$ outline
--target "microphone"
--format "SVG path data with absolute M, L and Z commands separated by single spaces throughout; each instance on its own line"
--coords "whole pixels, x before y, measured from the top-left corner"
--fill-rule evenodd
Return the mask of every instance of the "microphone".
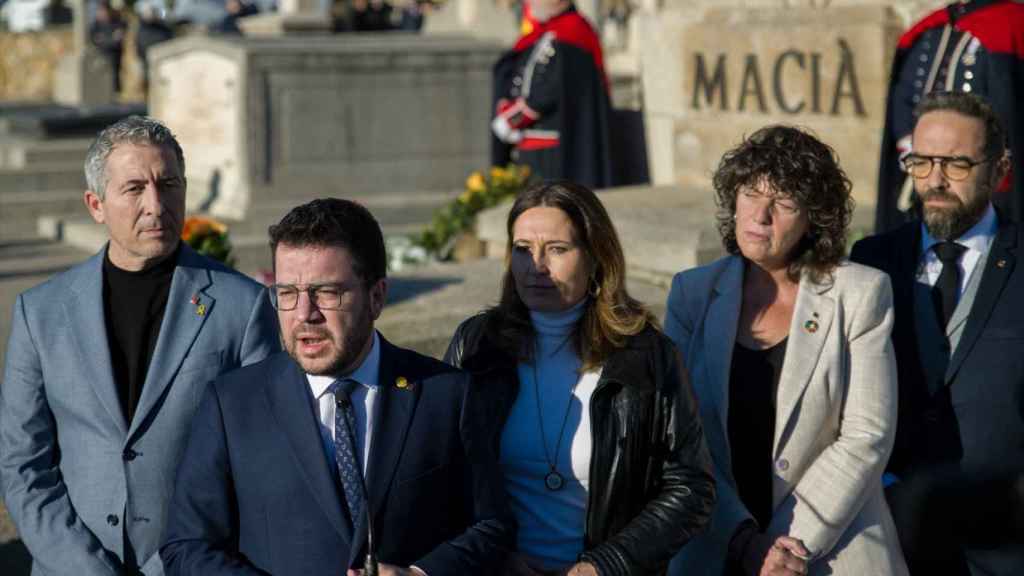
M 363 570 L 364 576 L 379 576 L 379 564 L 375 554 L 373 533 L 374 534 L 372 515 L 367 486 L 362 470 L 360 470 L 359 479 L 363 494 L 363 505 L 366 513 L 367 525 L 367 552 L 364 562 L 364 566 Z M 349 394 L 340 386 L 335 389 L 335 398 L 336 408 L 343 409 L 350 407 L 351 401 Z

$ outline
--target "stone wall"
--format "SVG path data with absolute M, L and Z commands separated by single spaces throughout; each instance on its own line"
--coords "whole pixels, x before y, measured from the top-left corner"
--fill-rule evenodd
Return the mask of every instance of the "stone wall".
M 71 51 L 73 42 L 71 26 L 61 26 L 38 32 L 15 33 L 11 32 L 0 32 L 0 101 L 49 101 L 53 92 L 54 72 L 61 57 Z

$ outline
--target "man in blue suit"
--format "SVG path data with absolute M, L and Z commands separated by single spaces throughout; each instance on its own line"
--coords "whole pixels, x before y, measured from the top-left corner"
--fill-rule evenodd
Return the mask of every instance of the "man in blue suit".
M 922 202 L 922 218 L 890 232 L 861 240 L 853 248 L 852 259 L 888 272 L 892 279 L 895 319 L 892 337 L 897 356 L 899 391 L 897 437 L 886 475 L 886 494 L 911 574 L 1010 576 L 1024 574 L 1024 308 L 1024 262 L 1018 262 L 1024 243 L 1024 230 L 993 210 L 991 195 L 1009 168 L 1004 132 L 992 109 L 980 96 L 964 93 L 935 93 L 923 98 L 918 108 L 912 149 L 903 162 Z
M 161 551 L 169 572 L 176 575 L 269 574 L 351 575 L 379 560 L 380 574 L 461 575 L 496 573 L 503 556 L 500 552 L 513 542 L 495 453 L 467 375 L 441 362 L 393 346 L 376 332 L 373 324 L 384 306 L 387 286 L 385 251 L 380 227 L 365 207 L 343 200 L 325 198 L 295 208 L 270 230 L 276 280 L 269 293 L 277 311 L 286 352 L 223 376 L 209 390 L 198 411 L 177 478 L 166 542 Z
M 186 186 L 182 150 L 168 129 L 150 118 L 130 117 L 102 131 L 87 153 L 85 203 L 92 217 L 107 228 L 110 242 L 92 258 L 19 295 L 15 303 L 0 400 L 0 480 L 4 501 L 33 560 L 32 574 L 108 575 L 164 573 L 158 550 L 162 538 L 174 471 L 187 438 L 188 424 L 208 383 L 224 371 L 261 360 L 278 349 L 276 317 L 261 285 L 194 252 L 179 240 L 183 225 Z

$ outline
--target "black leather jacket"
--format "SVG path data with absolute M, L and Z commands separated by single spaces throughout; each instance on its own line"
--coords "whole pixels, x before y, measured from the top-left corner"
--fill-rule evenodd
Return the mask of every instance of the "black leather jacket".
M 582 560 L 594 564 L 600 575 L 664 575 L 670 557 L 708 524 L 715 499 L 715 486 L 696 402 L 679 354 L 670 340 L 657 330 L 648 327 L 607 359 L 590 403 L 592 445 L 589 491 Z M 501 430 L 518 393 L 517 360 L 497 348 L 484 334 L 485 315 L 481 314 L 467 320 L 457 329 L 444 360 L 471 373 L 489 411 L 485 421 L 494 422 L 493 441 L 500 446 Z

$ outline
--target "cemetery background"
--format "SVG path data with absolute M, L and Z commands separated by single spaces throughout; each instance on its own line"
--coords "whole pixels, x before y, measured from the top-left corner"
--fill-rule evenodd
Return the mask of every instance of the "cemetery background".
M 83 39 L 83 6 L 76 1 L 76 24 L 37 32 L 0 31 L 0 365 L 15 295 L 93 253 L 103 242 L 102 231 L 88 221 L 81 204 L 82 160 L 91 135 L 112 118 L 144 109 L 168 123 L 184 143 L 188 168 L 190 209 L 210 213 L 230 223 L 240 270 L 256 276 L 270 265 L 264 230 L 290 207 L 306 199 L 327 194 L 352 196 L 368 204 L 392 239 L 419 232 L 437 209 L 458 196 L 470 171 L 488 169 L 489 66 L 516 37 L 516 22 L 505 1 L 451 0 L 429 18 L 422 35 L 292 36 L 292 30 L 321 29 L 326 16 L 315 1 L 281 0 L 281 12 L 253 19 L 251 36 L 227 39 L 195 33 L 151 50 L 153 85 L 145 103 L 134 50 L 124 49 L 124 89 L 119 96 L 97 88 L 109 73 L 97 70 Z M 944 4 L 935 0 L 633 0 L 628 13 L 609 13 L 615 0 L 582 0 L 576 4 L 601 27 L 615 106 L 641 117 L 651 185 L 601 192 L 625 243 L 633 291 L 661 317 L 670 274 L 720 256 L 708 179 L 722 152 L 762 124 L 785 121 L 810 127 L 837 149 L 855 184 L 857 234 L 867 233 L 872 218 L 875 175 L 889 65 L 899 33 L 924 13 Z M 497 294 L 507 205 L 482 213 L 476 231 L 487 259 L 396 270 L 380 330 L 395 342 L 439 355 L 457 322 L 492 302 Z M 26 553 L 0 505 L 0 574 L 28 574 Z

